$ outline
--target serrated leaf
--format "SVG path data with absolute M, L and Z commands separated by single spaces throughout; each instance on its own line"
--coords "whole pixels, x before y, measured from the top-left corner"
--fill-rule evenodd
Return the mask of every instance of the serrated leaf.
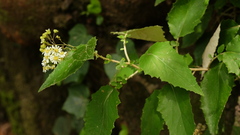
M 141 120 L 141 131 L 142 131 L 141 135 L 159 135 L 160 132 L 163 128 L 164 120 L 163 120 L 161 115 L 157 110 L 158 103 L 158 99 L 157 96 L 158 96 L 160 92 L 159 90 L 155 90 L 151 95 L 151 96 L 146 99 L 146 102 L 144 106 L 142 115 Z
M 137 29 L 127 30 L 128 34 L 130 34 L 129 38 L 144 40 L 148 41 L 152 41 L 157 42 L 166 41 L 164 34 L 164 31 L 163 31 L 161 26 L 157 26 L 157 25 L 155 26 L 151 26 Z
M 119 94 L 118 91 L 110 86 L 102 86 L 97 92 L 92 95 L 92 100 L 89 104 L 87 110 L 85 118 L 84 117 L 85 125 L 83 131 L 81 134 L 82 135 L 110 135 L 112 130 L 113 129 L 115 120 L 118 118 L 118 113 L 117 106 L 120 102 L 119 98 L 118 97 Z
M 240 40 L 240 36 L 238 35 L 232 39 L 231 42 L 228 43 L 226 47 L 226 51 L 231 52 L 233 52 L 240 53 L 240 44 L 239 46 Z
M 237 75 L 238 77 L 240 74 L 240 48 L 239 44 L 240 40 L 240 36 L 238 34 L 236 37 L 231 40 L 232 41 L 228 43 L 226 47 L 226 52 L 225 52 L 221 55 L 219 55 L 223 57 L 219 57 L 221 61 L 222 60 L 225 63 L 228 69 L 229 73 L 233 73 Z
M 75 46 L 78 46 L 80 44 L 86 44 L 92 37 L 91 35 L 87 34 L 87 31 L 84 25 L 80 24 L 76 24 L 69 32 L 69 39 L 68 44 Z
M 156 77 L 161 79 L 162 81 L 166 81 L 170 83 L 175 86 L 181 87 L 187 90 L 192 91 L 196 93 L 201 95 L 203 94 L 200 87 L 199 86 L 196 81 L 183 57 L 177 53 L 176 52 L 171 46 L 169 42 L 157 42 L 148 49 L 146 53 L 141 56 L 139 61 L 140 65 L 139 65 L 143 70 L 145 73 L 151 75 L 152 77 Z
M 89 100 L 88 101 L 88 96 L 90 95 L 89 91 L 87 87 L 83 85 L 72 85 L 74 86 L 70 86 L 68 90 L 68 96 L 66 100 L 63 105 L 63 108 L 61 108 L 71 114 L 75 115 L 77 119 L 82 118 L 84 116 L 86 108 L 87 105 Z
M 154 6 L 157 6 L 158 5 L 164 1 L 166 0 L 155 0 L 155 2 Z
M 48 77 L 39 89 L 38 93 L 46 88 L 51 86 L 65 79 L 69 76 L 77 71 L 83 64 L 86 60 L 93 59 L 94 55 L 94 52 L 96 44 L 97 39 L 94 37 L 90 39 L 87 44 L 78 46 L 75 50 L 70 51 L 64 59 L 64 60 L 60 62 L 50 75 Z
M 167 83 L 160 91 L 158 98 L 159 101 L 157 111 L 159 111 L 162 115 L 163 119 L 165 120 L 166 124 L 167 125 L 171 135 L 192 135 L 194 131 L 195 126 L 193 117 L 192 108 L 190 103 L 189 92 L 188 92 L 183 89 L 174 87 L 168 84 Z
M 200 23 L 194 28 L 194 32 L 183 37 L 182 39 L 182 43 L 181 47 L 184 48 L 185 48 L 194 44 L 202 35 L 205 31 L 207 27 L 212 16 L 212 11 L 213 11 L 211 7 L 207 9 L 204 15 L 201 19 L 201 23 Z
M 220 28 L 221 24 L 219 24 L 219 25 L 211 38 L 206 47 L 203 53 L 202 58 L 202 67 L 204 68 L 208 68 L 211 62 L 213 57 L 214 57 L 214 54 L 218 45 L 219 38 L 220 34 Z M 202 76 L 203 76 L 205 72 L 202 72 Z
M 233 73 L 237 75 L 238 77 L 240 74 L 240 68 L 239 70 L 240 66 L 240 53 L 230 52 L 226 52 L 222 54 L 224 56 L 222 57 L 223 63 L 225 63 L 228 69 L 229 74 L 230 73 Z
M 214 135 L 217 134 L 218 130 L 218 123 L 221 116 L 226 103 L 231 92 L 234 80 L 233 75 L 228 74 L 227 68 L 226 67 L 223 63 L 219 63 L 217 66 L 211 69 L 206 73 L 202 82 L 201 85 L 204 95 L 201 99 L 202 104 L 201 105 L 210 133 Z
M 176 39 L 180 37 L 182 37 L 194 31 L 195 26 L 200 23 L 200 20 L 204 14 L 206 9 L 208 5 L 208 0 L 178 0 L 174 3 L 173 7 L 168 15 L 168 23 L 170 30 L 171 33 L 174 37 Z

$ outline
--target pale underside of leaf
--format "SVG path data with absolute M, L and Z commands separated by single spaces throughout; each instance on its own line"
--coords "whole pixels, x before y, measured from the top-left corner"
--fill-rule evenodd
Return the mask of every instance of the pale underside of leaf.
M 220 34 L 220 28 L 221 24 L 219 24 L 216 30 L 210 40 L 206 47 L 202 56 L 202 67 L 204 68 L 208 68 L 212 61 L 212 59 L 214 56 L 214 54 L 218 45 L 219 38 Z M 203 70 L 202 75 L 203 76 L 205 72 Z

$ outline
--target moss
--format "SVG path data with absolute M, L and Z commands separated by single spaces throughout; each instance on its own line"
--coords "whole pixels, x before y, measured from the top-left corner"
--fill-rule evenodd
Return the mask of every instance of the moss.
M 4 88 L 6 82 L 4 76 L 0 76 L 0 106 L 3 106 L 5 109 L 6 110 L 8 119 L 11 124 L 12 128 L 11 128 L 13 133 L 19 135 L 24 135 L 23 129 L 20 125 L 21 121 L 19 110 L 19 103 L 14 99 L 16 99 L 14 95 L 13 91 L 10 90 L 6 88 Z

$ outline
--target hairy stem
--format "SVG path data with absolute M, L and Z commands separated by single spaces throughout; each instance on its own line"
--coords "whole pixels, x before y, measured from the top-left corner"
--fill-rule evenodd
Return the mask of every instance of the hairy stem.
M 98 54 L 96 51 L 94 54 L 97 58 L 100 58 L 104 60 L 113 62 L 114 63 L 118 63 L 118 64 L 121 62 L 113 59 L 110 59 Z M 129 62 L 126 62 L 126 64 L 133 67 L 137 69 L 139 69 L 141 68 L 136 65 Z

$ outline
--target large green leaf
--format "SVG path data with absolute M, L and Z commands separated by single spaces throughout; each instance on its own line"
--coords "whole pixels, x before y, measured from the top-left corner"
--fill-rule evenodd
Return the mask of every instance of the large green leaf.
M 167 83 L 160 91 L 158 98 L 159 101 L 157 110 L 161 113 L 164 120 L 165 120 L 166 124 L 168 127 L 171 135 L 192 135 L 194 131 L 195 126 L 193 117 L 192 108 L 190 103 L 189 92 L 185 91 L 185 90 L 180 88 L 176 88 L 168 84 Z
M 68 90 L 68 96 L 66 100 L 63 105 L 63 108 L 61 108 L 71 114 L 75 115 L 77 119 L 82 118 L 84 116 L 87 105 L 89 101 L 88 99 L 89 95 L 90 95 L 89 90 L 86 86 L 77 84 L 79 85 L 74 85 L 69 87 Z
M 60 62 L 54 70 L 48 77 L 42 85 L 39 90 L 39 92 L 45 89 L 46 88 L 51 86 L 63 80 L 69 76 L 77 71 L 83 64 L 86 60 L 93 59 L 94 55 L 95 45 L 96 47 L 96 41 L 97 41 L 95 37 L 94 37 L 90 39 L 87 44 L 83 45 L 79 45 L 76 49 L 69 52 L 67 54 L 63 61 Z
M 141 120 L 141 131 L 142 131 L 141 135 L 159 135 L 160 132 L 163 127 L 164 121 L 161 116 L 161 115 L 157 110 L 158 103 L 158 99 L 157 96 L 158 96 L 160 92 L 159 90 L 155 90 L 151 95 L 151 96 L 146 99 L 146 102 L 144 106 L 142 115 Z
M 218 123 L 226 103 L 231 92 L 231 87 L 232 89 L 234 79 L 232 75 L 228 74 L 228 72 L 226 67 L 222 62 L 215 67 L 211 69 L 206 73 L 202 82 L 201 85 L 204 95 L 201 99 L 202 104 L 201 107 L 204 113 L 205 118 L 210 132 L 213 135 L 217 134 L 218 130 Z
M 143 70 L 145 73 L 151 75 L 152 77 L 156 77 L 161 79 L 162 81 L 166 81 L 170 83 L 175 86 L 181 87 L 187 90 L 192 91 L 196 93 L 201 95 L 203 94 L 200 87 L 199 86 L 196 81 L 183 57 L 183 56 L 179 55 L 172 47 L 169 42 L 157 42 L 149 48 L 147 52 L 141 56 L 139 61 L 140 65 L 139 65 Z
M 174 4 L 172 9 L 168 15 L 168 20 L 169 20 L 168 24 L 170 29 L 171 34 L 173 35 L 175 39 L 182 37 L 194 31 L 195 26 L 201 22 L 200 20 L 204 14 L 206 9 L 208 5 L 208 1 L 210 0 L 177 0 Z
M 92 100 L 89 104 L 87 110 L 85 118 L 84 117 L 85 125 L 83 130 L 81 134 L 82 135 L 110 135 L 113 127 L 114 127 L 114 123 L 117 118 L 118 118 L 118 113 L 117 106 L 120 102 L 120 101 L 118 97 L 118 91 L 110 86 L 102 86 L 96 93 L 92 95 Z
M 194 28 L 194 32 L 183 37 L 182 42 L 182 46 L 180 46 L 184 48 L 194 44 L 202 35 L 205 31 L 205 30 L 207 27 L 212 16 L 212 14 L 213 8 L 211 7 L 207 9 L 204 15 L 201 19 L 201 23 L 200 23 Z
M 139 39 L 144 40 L 158 42 L 162 41 L 166 41 L 164 34 L 164 31 L 163 31 L 161 26 L 157 26 L 157 25 L 155 26 L 151 26 L 137 29 L 133 29 L 128 31 L 128 34 L 130 34 L 129 38 Z

